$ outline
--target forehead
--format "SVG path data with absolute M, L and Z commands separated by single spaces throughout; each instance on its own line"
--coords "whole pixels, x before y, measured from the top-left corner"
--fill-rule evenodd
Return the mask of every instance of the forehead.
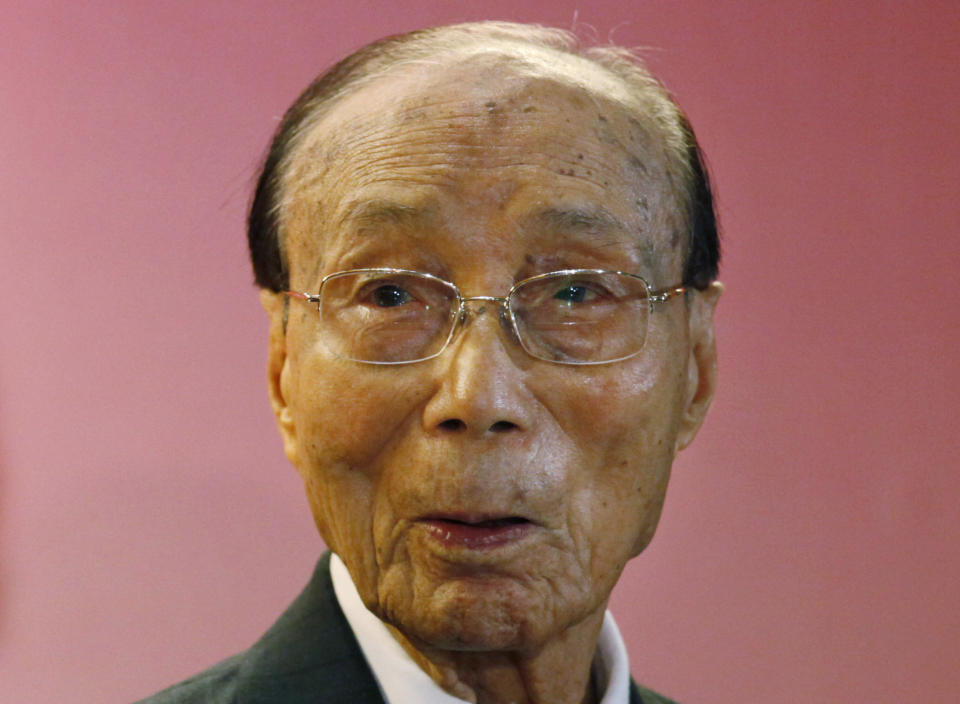
M 449 61 L 419 62 L 394 69 L 344 98 L 303 137 L 284 172 L 281 220 L 288 238 L 288 257 L 315 260 L 352 232 L 352 218 L 414 219 L 450 229 L 452 212 L 479 227 L 473 238 L 495 231 L 506 234 L 502 223 L 547 222 L 574 230 L 602 228 L 636 240 L 667 257 L 677 246 L 671 234 L 676 206 L 664 143 L 653 120 L 646 119 L 621 81 L 598 66 L 571 56 L 552 63 L 536 52 L 522 58 L 489 52 Z

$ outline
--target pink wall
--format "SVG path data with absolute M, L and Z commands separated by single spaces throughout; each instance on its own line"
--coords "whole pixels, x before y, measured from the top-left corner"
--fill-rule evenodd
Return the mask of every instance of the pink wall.
M 686 702 L 955 702 L 960 683 L 960 537 L 957 441 L 960 382 L 958 305 L 960 156 L 960 14 L 947 2 L 812 3 L 576 0 L 394 3 L 249 1 L 228 3 L 22 2 L 0 7 L 0 244 L 0 701 L 95 703 L 133 700 L 248 645 L 300 589 L 320 549 L 294 471 L 285 463 L 264 395 L 265 326 L 247 270 L 242 231 L 249 181 L 278 115 L 318 69 L 348 50 L 379 36 L 427 24 L 490 17 L 571 25 L 574 16 L 622 44 L 656 46 L 649 59 L 691 113 L 714 170 L 726 232 L 725 295 L 719 315 L 723 384 L 697 444 L 679 461 L 660 533 L 647 553 L 630 566 L 613 599 L 639 678 Z

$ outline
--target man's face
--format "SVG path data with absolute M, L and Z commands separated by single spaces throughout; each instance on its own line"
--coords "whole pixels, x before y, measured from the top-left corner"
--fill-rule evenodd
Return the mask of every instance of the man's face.
M 271 357 L 272 397 L 288 455 L 299 469 L 319 531 L 346 563 L 366 605 L 416 642 L 449 649 L 518 650 L 537 648 L 603 608 L 625 562 L 646 547 L 658 522 L 674 454 L 694 436 L 713 388 L 712 292 L 662 303 L 652 316 L 644 352 L 626 361 L 600 366 L 570 366 L 534 360 L 502 329 L 495 314 L 474 315 L 441 356 L 428 361 L 401 366 L 376 366 L 336 358 L 325 347 L 315 307 L 292 300 L 285 330 L 281 297 L 264 294 L 273 321 Z M 359 267 L 393 267 L 425 271 L 454 282 L 465 295 L 503 295 L 517 279 L 563 268 L 603 268 L 642 274 L 654 288 L 680 283 L 683 261 L 676 241 L 660 225 L 671 200 L 657 147 L 650 147 L 650 133 L 612 102 L 565 81 L 514 70 L 495 60 L 445 68 L 409 68 L 367 86 L 338 104 L 315 129 L 289 171 L 285 217 L 291 288 L 315 294 L 324 275 Z

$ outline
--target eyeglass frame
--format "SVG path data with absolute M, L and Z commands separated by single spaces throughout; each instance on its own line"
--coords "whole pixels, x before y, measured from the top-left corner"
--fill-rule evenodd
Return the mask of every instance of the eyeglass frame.
M 533 353 L 525 343 L 515 316 L 509 305 L 510 298 L 518 288 L 531 282 L 553 277 L 569 275 L 592 275 L 613 274 L 626 276 L 639 281 L 645 289 L 650 313 L 655 311 L 654 305 L 665 302 L 689 290 L 683 283 L 654 290 L 644 278 L 636 274 L 617 270 L 595 269 L 564 269 L 539 274 L 516 281 L 505 296 L 464 296 L 455 283 L 427 272 L 389 267 L 349 269 L 331 273 L 321 279 L 318 294 L 312 294 L 291 290 L 281 291 L 283 295 L 307 302 L 316 304 L 319 313 L 322 300 L 324 286 L 329 280 L 346 275 L 363 274 L 416 275 L 436 282 L 451 288 L 456 293 L 458 303 L 447 338 L 436 352 L 427 356 L 411 360 L 393 361 L 378 361 L 357 359 L 337 354 L 340 358 L 364 364 L 392 366 L 417 363 L 436 358 L 445 351 L 468 316 L 466 304 L 473 301 L 496 303 L 500 309 L 500 318 L 509 320 L 510 330 L 522 348 L 531 358 L 552 363 L 577 366 L 598 365 L 608 364 L 626 360 L 640 354 L 645 346 L 646 337 L 638 350 L 628 355 L 610 360 L 594 361 L 570 361 L 546 358 Z

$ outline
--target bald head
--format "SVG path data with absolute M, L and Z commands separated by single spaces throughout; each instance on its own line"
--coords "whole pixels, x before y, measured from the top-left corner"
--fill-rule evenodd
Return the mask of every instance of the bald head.
M 412 96 L 425 79 L 448 84 L 463 101 L 479 101 L 491 121 L 504 118 L 509 111 L 535 110 L 536 94 L 554 90 L 566 92 L 570 111 L 592 111 L 596 136 L 620 154 L 632 167 L 646 194 L 631 204 L 641 218 L 648 218 L 646 230 L 656 229 L 682 254 L 684 283 L 704 289 L 716 276 L 719 250 L 712 198 L 699 147 L 683 113 L 665 90 L 627 50 L 615 47 L 582 48 L 573 35 L 558 30 L 526 25 L 484 22 L 421 30 L 380 40 L 355 52 L 318 77 L 288 110 L 273 140 L 258 183 L 250 213 L 248 235 L 256 282 L 263 288 L 279 291 L 289 287 L 289 269 L 283 253 L 289 225 L 294 219 L 296 192 L 324 172 L 323 165 L 334 163 L 338 150 L 356 148 L 357 129 L 345 134 L 343 119 L 336 120 L 336 129 L 328 118 L 335 107 L 339 116 L 350 109 L 351 97 L 364 95 L 366 102 L 354 116 L 362 124 L 365 110 L 389 109 L 388 103 L 371 107 L 369 98 L 390 84 L 392 96 L 403 95 L 405 85 Z M 395 101 L 414 132 L 419 108 L 410 101 Z

